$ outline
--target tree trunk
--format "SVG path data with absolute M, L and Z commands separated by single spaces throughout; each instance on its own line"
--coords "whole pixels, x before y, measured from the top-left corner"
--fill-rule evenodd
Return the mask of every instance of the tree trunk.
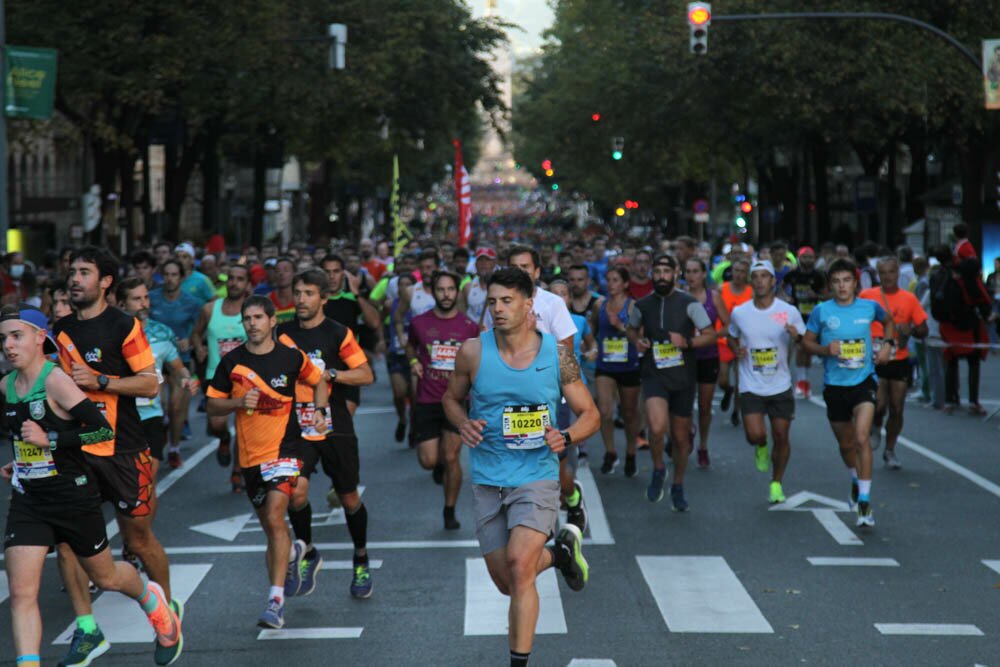
M 264 239 L 264 210 L 266 199 L 266 185 L 267 157 L 264 151 L 258 148 L 254 153 L 252 216 L 250 241 L 258 250 L 262 247 Z
M 810 224 L 808 239 L 809 244 L 814 246 L 818 245 L 820 239 L 828 239 L 832 235 L 829 206 L 829 192 L 827 170 L 829 155 L 828 145 L 822 137 L 816 137 L 812 142 L 812 164 L 813 180 L 815 195 L 814 199 L 815 205 L 814 224 Z
M 220 167 L 218 151 L 218 133 L 209 128 L 205 145 L 204 155 L 201 161 L 202 190 L 202 228 L 208 236 L 217 233 L 225 233 L 220 214 Z
M 119 176 L 121 184 L 120 213 L 120 221 L 119 233 L 124 235 L 126 243 L 125 247 L 130 249 L 134 246 L 135 238 L 135 232 L 133 226 L 135 203 L 135 186 L 133 176 L 136 157 L 132 152 L 119 151 Z
M 169 142 L 165 147 L 165 207 L 166 211 L 163 238 L 174 241 L 179 240 L 180 222 L 182 209 L 186 198 L 187 188 L 191 177 L 203 154 L 205 145 L 205 136 L 204 131 L 199 131 L 190 144 L 184 144 L 180 146 L 180 150 Z

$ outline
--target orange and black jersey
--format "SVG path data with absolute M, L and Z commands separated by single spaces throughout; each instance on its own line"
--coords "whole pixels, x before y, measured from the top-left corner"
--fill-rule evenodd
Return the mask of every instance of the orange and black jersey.
M 139 371 L 154 365 L 154 356 L 140 322 L 116 308 L 109 306 L 99 315 L 86 321 L 72 315 L 59 319 L 54 326 L 54 333 L 58 346 L 58 355 L 61 368 L 71 376 L 73 363 L 83 363 L 95 376 L 102 375 L 115 379 L 133 376 Z M 99 390 L 85 391 L 87 396 L 101 410 L 114 432 L 114 438 L 83 446 L 83 451 L 99 456 L 108 456 L 118 453 L 133 453 L 147 449 L 147 444 L 133 396 L 118 395 Z
M 302 328 L 297 319 L 278 326 L 278 341 L 288 346 L 300 349 L 322 370 L 329 368 L 340 370 L 357 368 L 367 363 L 367 358 L 350 329 L 326 317 L 321 324 L 311 329 Z M 353 420 L 347 408 L 345 385 L 332 382 L 330 396 L 331 422 L 329 432 L 348 435 L 354 433 Z M 300 383 L 296 390 L 300 421 L 307 423 L 311 419 L 313 395 L 313 390 L 311 386 Z M 309 440 L 319 440 L 326 436 L 308 436 L 309 429 L 305 429 Z
M 277 342 L 273 350 L 265 354 L 252 354 L 243 344 L 223 357 L 207 391 L 207 398 L 240 398 L 256 387 L 260 393 L 258 404 L 254 410 L 240 409 L 236 411 L 236 428 L 239 445 L 239 460 L 241 467 L 246 468 L 277 459 L 282 453 L 294 448 L 302 439 L 298 420 L 292 416 L 297 382 L 314 385 L 321 381 L 322 371 L 312 363 L 306 355 Z

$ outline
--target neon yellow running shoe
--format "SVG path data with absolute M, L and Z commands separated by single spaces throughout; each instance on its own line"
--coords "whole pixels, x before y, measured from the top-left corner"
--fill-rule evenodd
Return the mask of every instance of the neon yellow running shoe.
M 784 502 L 786 498 L 783 492 L 781 483 L 777 481 L 772 481 L 770 484 L 770 504 L 776 504 Z

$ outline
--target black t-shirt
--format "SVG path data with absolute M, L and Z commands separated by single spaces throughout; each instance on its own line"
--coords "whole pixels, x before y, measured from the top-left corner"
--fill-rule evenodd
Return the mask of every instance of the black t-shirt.
M 301 327 L 297 320 L 280 325 L 277 332 L 279 341 L 287 346 L 297 348 L 306 354 L 309 358 L 320 370 L 332 368 L 338 371 L 356 368 L 368 362 L 365 354 L 350 329 L 326 317 L 318 326 L 308 329 Z M 353 420 L 347 408 L 348 386 L 334 382 L 331 386 L 330 401 L 331 433 L 346 434 L 354 434 Z M 312 400 L 312 387 L 301 390 L 296 401 L 307 409 Z
M 783 283 L 791 299 L 792 304 L 798 308 L 804 319 L 807 319 L 821 299 L 821 294 L 826 284 L 824 275 L 816 270 L 805 272 L 797 268 L 786 274 Z

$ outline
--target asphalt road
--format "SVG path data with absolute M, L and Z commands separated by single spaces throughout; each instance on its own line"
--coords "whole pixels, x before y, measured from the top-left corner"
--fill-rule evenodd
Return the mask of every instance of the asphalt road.
M 585 551 L 591 566 L 591 580 L 584 592 L 574 593 L 550 571 L 541 577 L 542 612 L 531 664 L 564 666 L 717 665 L 1000 665 L 1000 538 L 1000 457 L 996 456 L 1000 416 L 988 421 L 962 414 L 949 417 L 915 403 L 908 404 L 905 440 L 898 450 L 904 469 L 890 473 L 877 463 L 873 492 L 876 528 L 859 530 L 844 506 L 849 484 L 821 405 L 800 399 L 792 432 L 792 458 L 785 481 L 786 505 L 772 507 L 766 502 L 769 477 L 756 471 L 750 447 L 717 409 L 711 442 L 712 468 L 690 470 L 685 484 L 691 512 L 673 514 L 668 499 L 653 505 L 643 497 L 652 464 L 642 453 L 637 478 L 599 473 L 602 448 L 597 437 L 589 442 L 591 471 L 581 471 L 592 518 Z M 362 602 L 348 596 L 350 543 L 342 513 L 325 509 L 326 482 L 314 477 L 315 542 L 331 569 L 322 571 L 315 594 L 286 602 L 286 629 L 269 637 L 254 626 L 267 596 L 262 535 L 245 496 L 229 493 L 227 473 L 215 464 L 214 443 L 197 436 L 184 444 L 185 467 L 162 475 L 157 532 L 172 560 L 175 594 L 186 598 L 184 665 L 506 665 L 506 605 L 486 578 L 472 529 L 471 492 L 464 488 L 457 512 L 463 528 L 455 533 L 442 530 L 441 490 L 417 464 L 413 451 L 393 440 L 395 421 L 382 366 L 379 383 L 365 392 L 357 424 L 361 442 L 363 496 L 370 515 L 370 556 L 376 565 L 374 596 Z M 151 634 L 132 602 L 110 592 L 96 596 L 96 616 L 114 645 L 98 665 L 151 665 Z M 53 560 L 46 564 L 41 600 L 44 622 L 43 663 L 56 664 L 73 617 Z M 6 579 L 0 576 L 0 659 L 13 664 Z M 1000 408 L 1000 367 L 993 359 L 984 368 L 984 395 L 989 409 Z M 192 420 L 196 434 L 204 431 L 202 414 Z

